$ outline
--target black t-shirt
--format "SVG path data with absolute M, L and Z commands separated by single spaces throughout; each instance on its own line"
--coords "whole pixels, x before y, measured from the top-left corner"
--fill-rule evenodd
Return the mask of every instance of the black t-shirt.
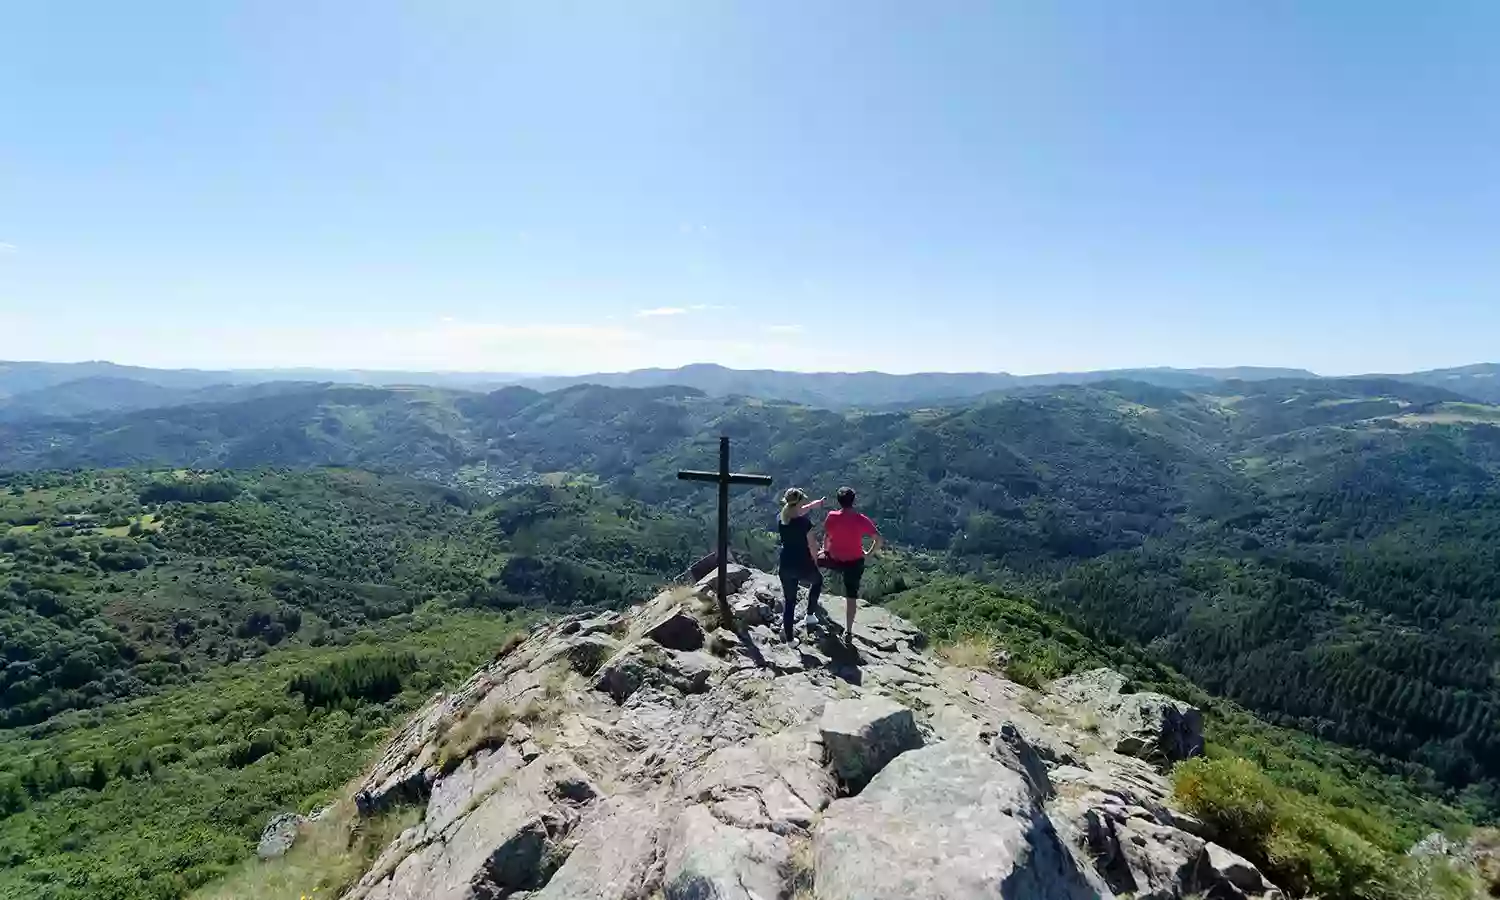
M 796 517 L 789 522 L 784 522 L 778 517 L 778 529 L 781 545 L 781 559 L 783 564 L 812 565 L 814 561 L 809 550 L 807 537 L 813 528 L 810 518 L 804 515 Z

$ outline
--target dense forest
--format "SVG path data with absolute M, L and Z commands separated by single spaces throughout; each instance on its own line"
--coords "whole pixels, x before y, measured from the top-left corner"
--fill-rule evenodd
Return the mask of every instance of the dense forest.
M 0 672 L 0 727 L 35 724 L 65 710 L 93 708 L 191 679 L 209 667 L 262 656 L 274 647 L 347 643 L 370 625 L 431 603 L 505 611 L 523 607 L 614 606 L 635 599 L 701 553 L 703 529 L 697 521 L 651 513 L 642 504 L 585 487 L 535 484 L 496 498 L 477 497 L 442 486 L 346 469 L 305 472 L 257 471 L 221 475 L 108 471 L 0 476 L 0 642 L 7 665 Z

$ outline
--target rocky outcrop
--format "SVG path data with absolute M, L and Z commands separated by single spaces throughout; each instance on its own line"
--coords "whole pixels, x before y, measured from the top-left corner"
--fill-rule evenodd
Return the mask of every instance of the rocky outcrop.
M 909 898 L 1033 898 L 1037 900 L 1086 900 L 1097 896 L 1076 860 L 1062 844 L 1023 774 L 1001 765 L 977 746 L 956 742 L 943 742 L 901 755 L 882 770 L 857 797 L 835 801 L 814 831 L 815 895 L 822 900 L 905 900 Z
M 1278 896 L 1251 865 L 1216 845 L 1198 822 L 1171 809 L 1169 787 L 1151 762 L 1115 751 L 1147 733 L 1153 761 L 1169 758 L 1174 738 L 1192 733 L 1103 673 L 1041 695 L 987 671 L 954 668 L 924 652 L 925 639 L 912 625 L 878 607 L 861 606 L 851 647 L 835 623 L 786 643 L 775 632 L 782 599 L 774 577 L 738 566 L 731 569 L 729 606 L 742 618 L 740 632 L 718 629 L 710 585 L 669 591 L 630 613 L 567 618 L 544 625 L 449 695 L 434 697 L 392 741 L 360 786 L 361 808 L 372 814 L 394 803 L 421 803 L 424 817 L 387 847 L 345 900 L 651 900 L 742 900 L 926 898 L 1074 898 L 1207 896 L 1237 898 Z M 1180 723 L 1191 710 L 1173 705 Z
M 1050 692 L 1063 700 L 1096 716 L 1096 727 L 1102 739 L 1110 743 L 1114 752 L 1143 759 L 1164 765 L 1202 754 L 1204 745 L 1201 713 L 1191 705 L 1164 695 L 1150 692 L 1125 693 L 1126 678 L 1110 669 L 1096 669 L 1061 679 L 1050 686 Z

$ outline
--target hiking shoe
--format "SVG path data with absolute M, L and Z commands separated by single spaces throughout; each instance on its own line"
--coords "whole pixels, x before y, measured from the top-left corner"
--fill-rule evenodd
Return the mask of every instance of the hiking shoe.
M 819 620 L 815 613 L 810 611 L 806 615 L 803 620 L 803 627 L 808 630 L 812 629 L 818 624 Z

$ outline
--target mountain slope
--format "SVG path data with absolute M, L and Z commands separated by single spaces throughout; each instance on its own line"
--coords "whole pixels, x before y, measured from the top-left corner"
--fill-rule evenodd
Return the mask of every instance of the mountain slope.
M 1390 376 L 1404 381 L 1441 387 L 1487 403 L 1500 403 L 1500 364 L 1488 363 L 1445 369 L 1432 370 L 1402 375 Z

